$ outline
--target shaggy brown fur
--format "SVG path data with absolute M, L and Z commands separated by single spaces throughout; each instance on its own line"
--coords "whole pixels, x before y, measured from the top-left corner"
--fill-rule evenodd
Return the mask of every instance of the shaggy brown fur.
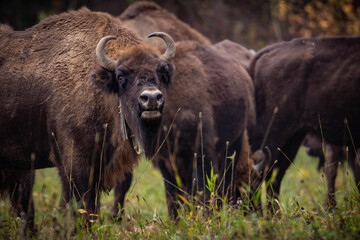
M 248 73 L 249 71 L 251 61 L 254 56 L 248 49 L 236 43 L 229 40 L 224 40 L 220 42 L 213 45 L 213 47 L 231 57 L 233 61 L 233 64 L 237 64 L 239 68 L 240 67 L 244 68 Z M 256 115 L 255 99 L 255 95 L 253 81 L 249 78 L 247 78 L 244 83 L 246 84 L 248 89 L 250 93 L 249 97 L 251 98 L 249 102 L 249 108 L 250 108 L 247 126 L 247 131 L 251 133 L 255 127 Z
M 142 46 L 140 38 L 122 26 L 120 20 L 105 13 L 93 12 L 83 9 L 49 17 L 33 27 L 24 31 L 4 33 L 0 33 L 0 80 L 2 86 L 0 90 L 0 121 L 3 127 L 0 128 L 0 169 L 27 170 L 31 168 L 30 155 L 35 156 L 34 169 L 56 166 L 62 179 L 64 201 L 69 201 L 73 191 L 78 202 L 82 199 L 89 213 L 99 211 L 99 199 L 95 204 L 95 198 L 99 191 L 112 188 L 116 178 L 122 179 L 124 173 L 131 170 L 138 157 L 130 141 L 123 141 L 120 133 L 119 96 L 105 93 L 95 85 L 97 73 L 105 71 L 110 77 L 116 74 L 100 68 L 96 58 L 95 49 L 99 40 L 106 35 L 118 36 L 116 41 L 110 41 L 106 48 L 107 56 L 114 58 L 120 56 L 119 62 L 132 63 L 133 71 L 156 71 L 160 61 L 158 50 Z M 128 98 L 124 103 L 125 113 L 131 115 L 133 104 Z M 142 62 L 137 60 L 139 55 L 143 55 Z M 129 125 L 136 128 L 134 120 Z M 130 120 L 134 116 L 124 116 Z M 131 56 L 135 51 L 138 56 Z M 0 188 L 7 188 L 2 183 Z M 69 185 L 70 174 L 72 181 Z M 136 134 L 141 134 L 137 129 Z M 132 49 L 130 53 L 127 49 Z
M 229 56 L 233 58 L 234 62 L 236 62 L 244 68 L 249 72 L 250 64 L 251 61 L 254 56 L 248 49 L 241 45 L 236 43 L 229 40 L 224 40 L 220 42 L 213 45 L 218 50 L 228 54 Z
M 251 182 L 257 180 L 255 179 L 251 179 L 252 169 L 252 167 L 254 163 L 252 158 L 251 157 L 251 150 L 249 145 L 249 141 L 247 133 L 247 130 L 243 135 L 242 147 L 242 151 L 240 152 L 238 157 L 239 159 L 235 169 L 236 173 L 236 175 L 235 184 L 238 191 L 240 191 L 244 183 L 251 186 L 255 183 Z
M 160 31 L 165 32 L 171 35 L 175 42 L 179 41 L 192 40 L 198 41 L 200 43 L 210 45 L 211 43 L 207 38 L 187 24 L 178 19 L 175 15 L 160 7 L 160 6 L 152 2 L 142 1 L 133 4 L 126 9 L 118 18 L 122 21 L 124 25 L 134 31 L 145 40 L 145 42 L 156 47 L 160 49 L 165 48 L 162 42 L 156 39 L 148 39 L 146 36 L 152 32 L 156 32 Z

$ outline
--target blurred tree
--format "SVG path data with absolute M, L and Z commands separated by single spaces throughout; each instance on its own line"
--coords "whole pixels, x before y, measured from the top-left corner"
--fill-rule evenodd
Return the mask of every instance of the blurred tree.
M 289 40 L 294 37 L 311 36 L 352 35 L 360 35 L 360 0 L 354 0 L 201 0 L 197 1 L 189 0 L 154 0 L 161 6 L 178 16 L 178 18 L 190 24 L 214 42 L 220 41 L 226 38 L 240 43 L 249 48 L 258 49 L 272 43 L 283 40 Z M 56 14 L 71 9 L 77 9 L 85 5 L 92 10 L 108 12 L 116 17 L 128 6 L 137 0 L 12 0 L 1 3 L 0 14 L 0 22 L 8 23 L 17 30 L 22 30 L 31 26 L 50 14 Z
M 283 21 L 288 21 L 289 26 L 288 30 L 291 36 L 291 37 L 312 36 L 350 35 L 359 35 L 360 29 L 360 1 L 348 0 L 341 1 L 331 0 L 321 1 L 313 0 L 305 2 L 301 5 L 295 4 L 291 2 L 286 3 L 282 0 L 279 3 L 279 8 L 283 9 L 282 15 L 281 17 Z

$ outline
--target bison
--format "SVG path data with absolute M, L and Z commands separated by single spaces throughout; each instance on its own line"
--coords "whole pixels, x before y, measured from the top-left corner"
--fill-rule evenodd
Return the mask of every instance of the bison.
M 196 101 L 206 108 L 211 108 L 211 104 L 205 105 L 206 94 L 201 91 L 201 87 L 189 82 L 190 70 L 203 72 L 206 64 L 212 62 L 204 58 L 213 56 L 214 52 L 217 57 L 212 61 L 216 61 L 220 56 L 227 55 L 226 59 L 232 59 L 232 67 L 249 70 L 250 61 L 253 55 L 250 51 L 240 45 L 228 40 L 223 41 L 213 45 L 212 51 L 202 49 L 211 43 L 207 39 L 194 29 L 179 20 L 172 14 L 163 9 L 155 3 L 145 2 L 139 2 L 134 4 L 124 11 L 119 17 L 123 23 L 141 36 L 145 37 L 150 31 L 158 29 L 170 33 L 176 41 L 194 40 L 200 43 L 189 43 L 194 49 L 194 57 L 188 52 L 184 55 L 183 60 L 179 57 L 175 57 L 176 61 L 184 65 L 183 69 L 188 74 L 176 74 L 169 88 L 174 96 L 169 96 L 168 104 L 173 108 L 172 111 L 179 107 L 178 99 L 182 99 L 185 108 L 181 108 L 180 113 L 185 109 L 194 116 L 197 116 L 202 107 L 196 107 L 190 104 L 187 99 L 189 98 L 193 99 L 182 86 L 187 84 L 192 87 L 197 94 L 199 99 Z M 187 186 L 182 187 L 190 194 L 191 182 L 192 163 L 195 144 L 195 137 L 198 122 L 193 118 L 191 122 L 176 120 L 176 127 L 181 133 L 181 142 L 177 143 L 179 148 L 175 154 L 177 159 L 175 163 L 170 163 L 171 159 L 165 151 L 169 151 L 168 147 L 163 147 L 162 153 L 156 158 L 155 163 L 161 170 L 167 187 L 167 201 L 170 215 L 175 218 L 177 214 L 174 200 L 179 192 L 175 185 L 175 175 L 174 168 L 191 175 L 185 176 L 183 172 L 182 178 Z M 255 118 L 254 93 L 252 81 L 240 70 L 233 70 L 233 74 L 238 73 L 236 84 L 240 85 L 245 84 L 244 90 L 238 95 L 241 99 L 245 90 L 249 95 L 245 98 L 249 105 L 249 110 L 244 108 L 242 111 L 248 112 L 247 123 L 245 125 L 239 124 L 242 128 L 246 125 L 249 129 L 254 126 Z M 252 161 L 246 162 L 249 156 L 247 137 L 244 135 L 244 141 L 240 140 L 239 148 L 243 147 L 244 151 L 241 160 L 236 169 L 239 177 L 235 180 L 239 189 L 243 182 L 249 182 L 248 176 Z M 128 172 L 126 180 L 122 182 L 118 182 L 115 191 L 115 201 L 111 211 L 113 217 L 119 216 L 121 220 L 121 213 L 123 209 L 125 195 L 131 183 L 132 175 Z M 213 157 L 206 163 L 210 163 L 215 158 L 214 164 L 220 164 L 225 158 L 225 140 L 221 148 L 222 153 L 216 153 L 224 157 Z M 209 71 L 205 76 L 201 76 L 200 82 L 207 82 L 213 78 L 217 78 L 216 83 L 221 85 L 220 79 L 211 75 Z M 196 56 L 197 53 L 205 55 L 198 61 L 196 68 L 192 66 L 193 62 L 188 59 L 198 59 Z M 169 127 L 169 123 L 173 115 L 166 115 L 170 110 L 163 113 L 168 122 L 166 127 Z M 160 49 L 159 41 L 152 40 L 147 42 Z M 225 78 L 229 76 L 224 74 L 220 70 L 213 72 L 214 76 L 218 74 Z M 220 110 L 215 110 L 206 119 L 213 119 L 213 114 L 220 114 Z M 179 42 L 176 48 L 187 46 L 185 42 Z M 217 138 L 219 133 L 210 133 L 211 137 Z M 166 142 L 174 144 L 174 136 Z M 225 98 L 224 103 L 234 96 L 230 94 L 228 99 Z M 214 132 L 214 126 L 208 126 Z M 201 50 L 197 50 L 196 46 L 200 46 Z M 209 142 L 206 147 L 213 146 Z M 187 92 L 180 95 L 181 91 Z M 205 174 L 209 174 L 208 168 Z M 182 155 L 187 157 L 178 157 Z M 204 175 L 200 172 L 198 175 Z M 198 180 L 202 181 L 200 177 Z
M 311 133 L 328 143 L 341 147 L 345 141 L 349 143 L 349 150 L 356 152 L 360 143 L 360 129 L 358 125 L 360 118 L 360 110 L 358 106 L 360 102 L 358 91 L 360 87 L 360 70 L 358 63 L 360 52 L 360 37 L 323 37 L 321 38 L 301 38 L 279 43 L 266 47 L 257 53 L 250 65 L 250 72 L 255 88 L 256 110 L 256 127 L 250 139 L 253 149 L 260 149 L 267 145 L 272 153 L 272 163 L 270 169 L 277 168 L 278 172 L 272 184 L 273 192 L 268 192 L 273 196 L 278 197 L 281 181 L 285 173 L 295 156 L 306 134 Z M 356 159 L 354 165 L 356 184 L 360 181 L 360 161 Z M 267 181 L 271 176 L 271 172 L 267 176 Z
M 11 205 L 18 217 L 24 218 L 24 222 L 22 227 L 25 233 L 28 228 L 33 233 L 37 232 L 34 226 L 34 205 L 31 196 L 31 194 L 35 177 L 34 171 L 18 171 L 8 170 L 6 171 L 1 171 L 1 180 L 0 181 L 2 184 L 1 192 L 6 192 L 10 193 L 10 199 Z M 9 32 L 15 31 L 10 25 L 6 24 L 0 24 L 0 33 Z
M 245 134 L 249 112 L 250 92 L 247 83 L 251 81 L 246 71 L 234 63 L 232 58 L 212 47 L 193 42 L 178 42 L 177 47 L 177 54 L 173 61 L 177 68 L 173 81 L 168 88 L 168 103 L 164 110 L 164 127 L 168 130 L 174 118 L 175 126 L 170 133 L 166 147 L 161 148 L 160 152 L 155 161 L 163 175 L 166 189 L 168 209 L 170 216 L 177 217 L 177 208 L 174 203 L 181 192 L 179 188 L 191 195 L 196 187 L 201 191 L 206 191 L 206 176 L 210 177 L 211 166 L 219 176 L 219 180 L 224 178 L 225 183 L 224 190 L 229 191 L 228 195 L 232 200 L 236 199 L 234 192 L 235 191 L 231 176 L 237 179 L 229 169 L 224 176 L 224 170 L 231 166 L 231 160 L 226 159 L 226 154 L 230 155 L 235 152 L 238 154 L 234 157 L 234 166 L 242 166 L 243 181 L 247 183 L 251 173 L 252 161 L 248 156 L 250 155 Z M 176 178 L 177 174 L 181 180 L 181 187 L 177 185 Z M 176 117 L 177 109 L 181 109 Z M 201 111 L 202 118 L 198 117 Z M 229 142 L 228 147 L 225 142 Z M 238 158 L 243 154 L 243 158 Z M 200 171 L 203 167 L 204 172 Z
M 167 103 L 164 108 L 163 131 L 159 139 L 158 146 L 166 139 L 159 152 L 155 157 L 154 162 L 161 172 L 164 179 L 169 216 L 176 219 L 178 215 L 177 197 L 185 193 L 185 197 L 196 194 L 196 190 L 207 191 L 204 181 L 206 176 L 210 177 L 211 166 L 218 175 L 219 196 L 226 194 L 233 203 L 239 196 L 239 189 L 245 183 L 249 185 L 252 177 L 258 177 L 257 172 L 261 172 L 264 161 L 254 168 L 258 170 L 253 171 L 253 163 L 247 138 L 246 129 L 249 123 L 254 120 L 253 85 L 247 71 L 234 59 L 235 53 L 231 56 L 227 53 L 218 49 L 218 45 L 210 46 L 193 41 L 176 42 L 177 53 L 173 61 L 176 67 L 176 72 L 167 89 Z M 131 177 L 128 181 L 122 182 L 115 190 L 115 203 L 111 212 L 115 217 L 119 210 L 117 202 L 124 203 L 124 186 L 130 187 Z M 234 154 L 234 168 L 231 168 L 232 161 L 225 157 Z M 226 41 L 226 45 L 237 44 Z M 221 178 L 226 182 L 221 186 Z M 224 169 L 228 170 L 224 175 Z M 243 53 L 239 51 L 239 56 Z
M 152 32 L 159 31 L 166 32 L 171 35 L 175 42 L 189 40 L 194 40 L 200 43 L 210 45 L 211 43 L 207 38 L 187 24 L 178 19 L 175 15 L 162 8 L 158 5 L 156 3 L 144 1 L 140 1 L 131 5 L 120 15 L 118 17 L 126 27 L 133 30 L 149 44 L 155 46 L 160 49 L 163 49 L 163 45 L 159 41 L 155 41 L 151 39 L 147 39 L 147 35 Z
M 79 207 L 86 209 L 89 221 L 100 210 L 99 193 L 111 189 L 117 178 L 121 180 L 137 161 L 140 145 L 144 149 L 147 156 L 151 156 L 155 151 L 153 144 L 160 130 L 166 96 L 166 87 L 171 80 L 174 68 L 171 62 L 175 52 L 174 42 L 167 33 L 155 33 L 150 36 L 163 38 L 168 47 L 163 56 L 157 49 L 144 44 L 140 37 L 121 25 L 121 21 L 105 13 L 94 12 L 82 7 L 82 9 L 48 17 L 35 26 L 24 31 L 0 33 L 0 79 L 2 87 L 0 91 L 0 121 L 2 125 L 0 129 L 0 152 L 1 190 L 5 191 L 19 179 L 6 178 L 6 171 L 30 171 L 36 169 L 56 166 L 62 182 L 63 202 L 68 202 L 74 195 Z M 27 206 L 31 196 L 31 187 L 27 196 L 23 207 Z

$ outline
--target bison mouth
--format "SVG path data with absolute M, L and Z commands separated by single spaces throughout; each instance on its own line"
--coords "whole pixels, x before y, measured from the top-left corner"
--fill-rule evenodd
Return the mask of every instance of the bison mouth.
M 146 110 L 141 113 L 141 119 L 144 120 L 157 120 L 161 118 L 161 112 L 158 110 Z

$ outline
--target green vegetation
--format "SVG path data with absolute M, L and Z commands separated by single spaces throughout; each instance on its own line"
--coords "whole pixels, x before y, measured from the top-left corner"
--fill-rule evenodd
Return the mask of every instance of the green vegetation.
M 55 169 L 37 170 L 36 175 L 36 184 L 34 188 L 35 214 L 35 220 L 38 231 L 38 239 L 164 239 L 329 239 L 360 239 L 360 196 L 355 187 L 351 171 L 345 163 L 339 167 L 338 176 L 336 182 L 338 208 L 331 210 L 325 209 L 326 181 L 322 172 L 316 171 L 317 159 L 308 157 L 301 148 L 294 165 L 289 169 L 283 181 L 280 202 L 275 203 L 279 209 L 274 215 L 270 215 L 265 212 L 263 216 L 248 212 L 245 205 L 242 209 L 233 209 L 226 207 L 219 210 L 211 210 L 206 212 L 199 206 L 192 206 L 180 214 L 180 219 L 177 224 L 170 220 L 167 215 L 164 186 L 160 172 L 149 163 L 143 159 L 136 168 L 132 186 L 127 196 L 125 217 L 122 223 L 114 223 L 110 220 L 109 213 L 113 200 L 113 191 L 109 195 L 103 194 L 101 201 L 101 214 L 102 224 L 98 223 L 94 224 L 90 232 L 81 227 L 80 218 L 75 221 L 69 208 L 64 210 L 59 209 L 58 205 L 60 197 L 60 182 Z M 8 199 L 0 201 L 0 239 L 14 239 L 21 238 L 21 220 L 15 217 L 9 209 L 10 204 Z

